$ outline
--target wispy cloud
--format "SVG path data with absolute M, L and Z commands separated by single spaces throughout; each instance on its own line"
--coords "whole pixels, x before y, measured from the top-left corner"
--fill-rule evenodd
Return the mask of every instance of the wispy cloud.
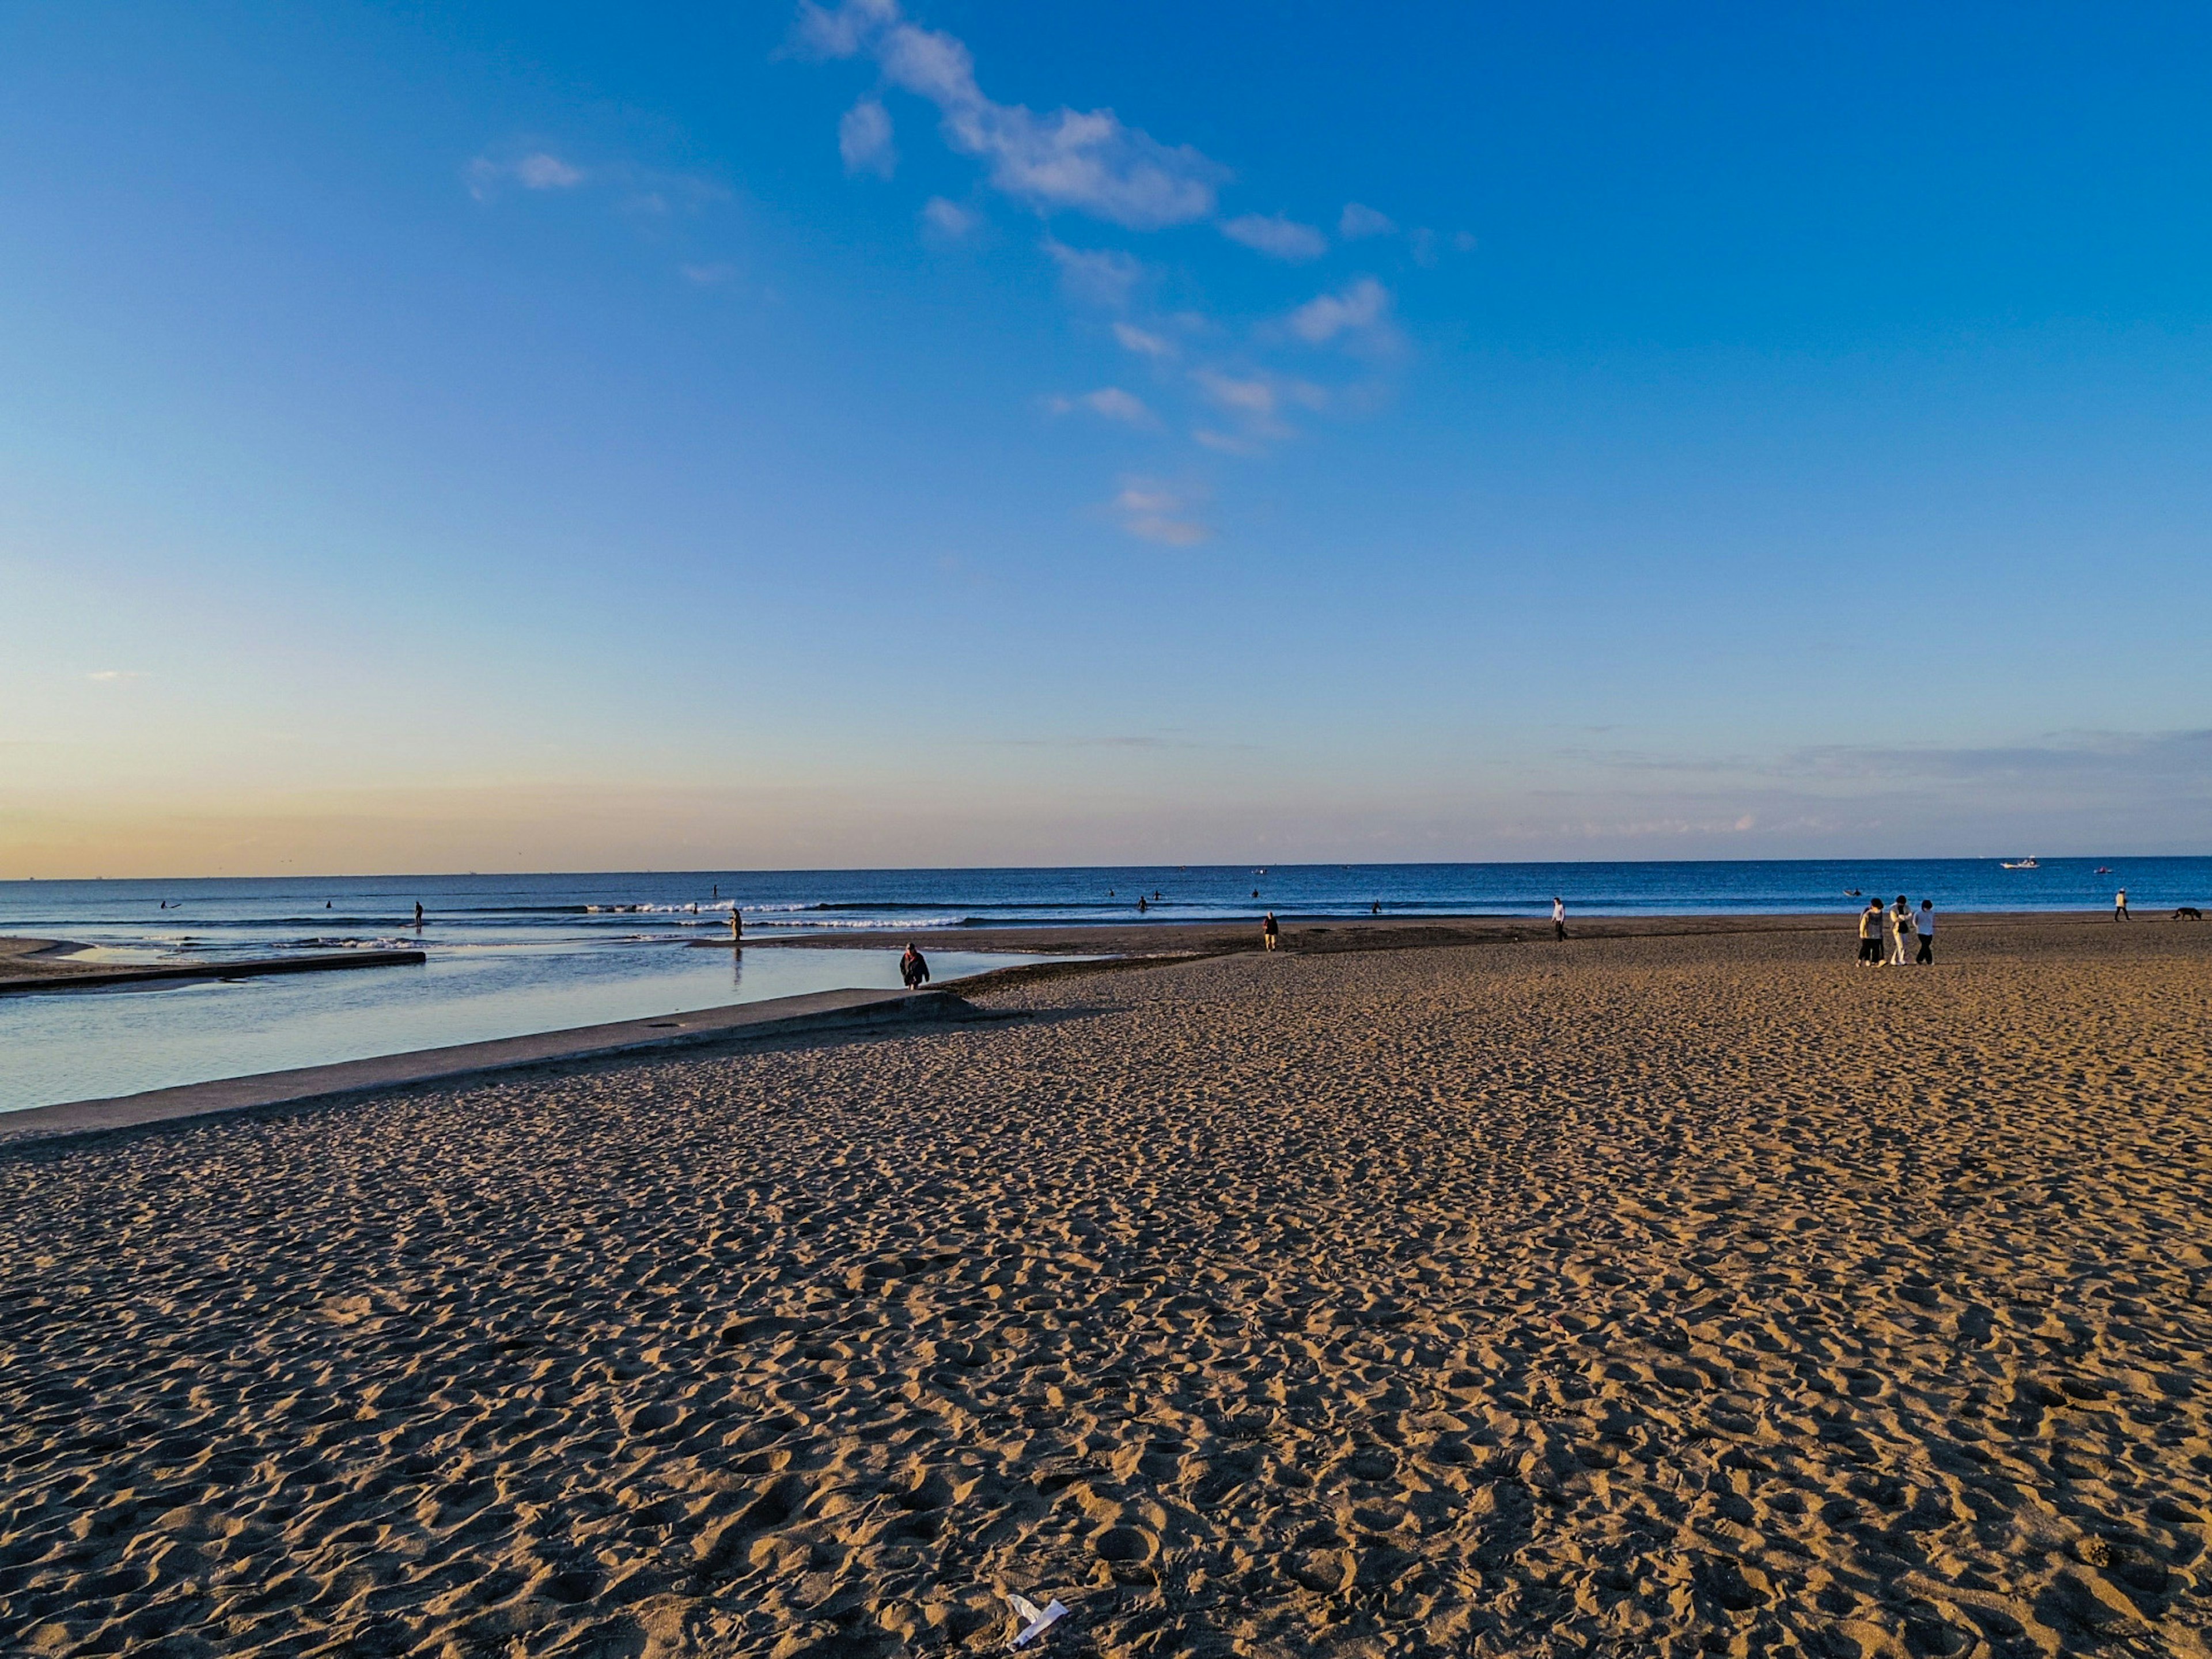
M 108 669 L 89 672 L 85 678 L 94 683 L 109 684 L 129 682 L 149 678 L 147 672 Z
M 1320 295 L 1292 312 L 1287 322 L 1292 334 L 1311 344 L 1322 344 L 1346 337 L 1379 337 L 1387 327 L 1391 301 L 1390 291 L 1373 277 L 1362 276 L 1336 293 Z
M 1073 398 L 1056 397 L 1048 400 L 1048 405 L 1054 413 L 1064 414 L 1084 409 L 1109 420 L 1144 428 L 1158 428 L 1158 422 L 1148 406 L 1140 398 L 1121 388 L 1109 386 Z
M 472 159 L 463 174 L 471 195 L 486 204 L 513 188 L 539 193 L 573 192 L 599 196 L 625 213 L 658 217 L 682 210 L 696 210 L 730 198 L 727 188 L 702 175 L 662 172 L 618 161 L 600 162 L 586 168 L 544 149 L 522 148 L 507 155 L 490 150 Z
M 838 135 L 840 156 L 848 174 L 871 173 L 886 179 L 896 171 L 896 158 L 891 119 L 884 106 L 874 98 L 863 98 L 847 111 L 840 121 Z
M 1079 737 L 984 739 L 985 744 L 994 747 L 1135 750 L 1139 750 L 1249 749 L 1255 746 L 1246 743 L 1212 742 L 1154 734 L 1113 734 Z
M 1395 222 L 1380 211 L 1357 203 L 1347 203 L 1340 216 L 1338 228 L 1340 236 L 1349 240 L 1395 234 L 1398 228 Z
M 921 215 L 926 228 L 935 235 L 947 240 L 958 240 L 969 235 L 981 223 L 981 216 L 974 210 L 940 196 L 930 198 L 924 204 Z
M 1022 105 L 999 103 L 981 92 L 969 48 L 949 33 L 925 29 L 906 21 L 895 0 L 847 0 L 834 8 L 802 4 L 795 32 L 799 46 L 820 56 L 839 58 L 866 55 L 875 62 L 887 83 L 932 102 L 939 113 L 941 135 L 954 151 L 984 161 L 993 186 L 1041 211 L 1073 210 L 1131 228 L 1153 229 L 1207 217 L 1229 171 L 1191 147 L 1166 145 L 1121 121 L 1110 109 L 1039 113 Z
M 1261 453 L 1268 445 L 1292 435 L 1292 429 L 1283 416 L 1287 409 L 1318 410 L 1328 405 L 1327 390 L 1309 381 L 1260 372 L 1229 373 L 1215 368 L 1201 368 L 1192 372 L 1191 379 L 1209 402 L 1231 419 L 1232 430 L 1201 427 L 1192 434 L 1199 443 L 1224 453 L 1248 456 Z
M 2192 783 L 2195 792 L 2212 798 L 2212 729 L 2152 733 L 2100 732 L 2051 733 L 2032 742 L 1984 746 L 1820 746 L 1795 750 L 1761 768 L 1774 775 L 1854 781 L 1889 781 L 1901 784 L 1948 782 L 1987 787 L 2013 782 L 2043 784 L 2077 781 L 2085 785 L 2160 781 Z
M 1109 310 L 1123 309 L 1147 274 L 1146 267 L 1132 255 L 1115 250 L 1091 250 L 1073 248 L 1048 236 L 1042 245 L 1060 268 L 1063 288 L 1072 299 Z
M 1194 512 L 1200 502 L 1194 491 L 1175 488 L 1149 478 L 1126 477 L 1112 504 L 1125 532 L 1139 538 L 1167 546 L 1188 547 L 1205 541 L 1210 533 Z
M 1134 325 L 1125 321 L 1117 320 L 1112 326 L 1115 338 L 1125 349 L 1158 360 L 1173 359 L 1179 351 L 1175 343 L 1160 334 Z
M 485 155 L 477 155 L 470 164 L 466 173 L 471 193 L 480 200 L 484 199 L 508 182 L 535 191 L 570 190 L 586 182 L 587 173 L 547 151 L 538 149 L 504 161 Z
M 715 286 L 729 281 L 737 275 L 737 267 L 728 264 L 684 264 L 678 266 L 679 273 L 688 281 L 701 286 Z
M 1281 216 L 1249 214 L 1222 222 L 1219 228 L 1224 236 L 1270 257 L 1289 262 L 1302 263 L 1319 258 L 1328 250 L 1328 238 L 1319 229 Z

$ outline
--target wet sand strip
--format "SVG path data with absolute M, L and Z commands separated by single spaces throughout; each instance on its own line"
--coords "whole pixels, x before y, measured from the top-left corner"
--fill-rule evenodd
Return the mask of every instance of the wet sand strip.
M 0 977 L 0 995 L 91 988 L 140 982 L 213 978 L 226 979 L 422 964 L 427 960 L 423 950 L 408 948 L 161 965 L 95 967 L 20 956 L 0 957 L 16 971 Z

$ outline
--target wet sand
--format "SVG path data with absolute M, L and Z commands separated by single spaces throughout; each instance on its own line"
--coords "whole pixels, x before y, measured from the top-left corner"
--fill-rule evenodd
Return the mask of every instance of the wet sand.
M 86 947 L 70 941 L 31 937 L 0 936 L 0 983 L 19 981 L 44 981 L 77 976 L 98 971 L 100 964 L 72 959 Z
M 1847 931 L 1681 933 L 1453 947 L 1232 955 L 988 986 L 973 999 L 1010 1018 L 831 1044 L 621 1062 L 0 1152 L 0 1647 L 33 1653 L 866 1654 L 1003 1648 L 1005 1589 L 1071 1606 L 1042 1650 L 1087 1654 L 2205 1654 L 2212 1510 L 2212 928 L 2047 921 L 1946 929 L 1935 969 L 1856 969 Z

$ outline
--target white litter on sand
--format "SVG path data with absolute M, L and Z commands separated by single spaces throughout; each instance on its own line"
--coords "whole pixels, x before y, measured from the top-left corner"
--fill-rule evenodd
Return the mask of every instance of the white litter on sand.
M 1019 1594 L 1010 1594 L 1007 1598 L 1016 1616 L 1025 1622 L 1012 1640 L 1009 1647 L 1018 1650 L 1071 1611 L 1055 1597 L 1042 1610 Z

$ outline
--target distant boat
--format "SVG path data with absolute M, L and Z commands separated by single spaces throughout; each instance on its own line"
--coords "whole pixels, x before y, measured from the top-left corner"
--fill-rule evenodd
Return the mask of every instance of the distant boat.
M 2034 856 L 2031 855 L 2025 859 L 2014 861 L 2001 861 L 2001 867 L 2010 870 L 2033 870 L 2039 868 L 2039 863 Z
M 2092 872 L 2097 874 L 2109 874 L 2115 873 L 2112 866 L 2099 866 Z

